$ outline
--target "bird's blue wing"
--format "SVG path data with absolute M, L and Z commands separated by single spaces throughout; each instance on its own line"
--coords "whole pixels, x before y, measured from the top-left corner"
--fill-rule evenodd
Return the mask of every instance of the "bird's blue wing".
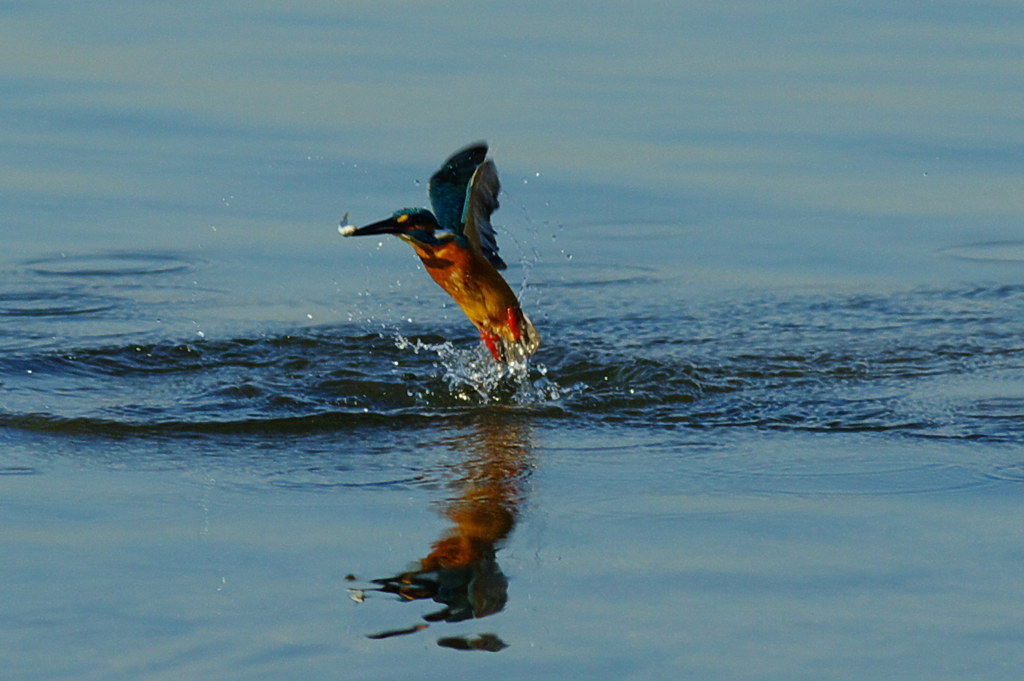
M 480 142 L 468 146 L 453 154 L 431 178 L 427 187 L 434 214 L 440 226 L 455 233 L 458 237 L 463 235 L 463 218 L 468 199 L 467 190 L 476 170 L 485 159 L 488 148 L 486 143 Z
M 498 197 L 500 185 L 496 168 L 492 160 L 486 160 L 477 167 L 472 177 L 466 197 L 462 220 L 464 227 L 464 234 L 472 249 L 486 258 L 498 270 L 506 269 L 507 265 L 498 254 L 495 233 L 489 217 L 499 206 Z

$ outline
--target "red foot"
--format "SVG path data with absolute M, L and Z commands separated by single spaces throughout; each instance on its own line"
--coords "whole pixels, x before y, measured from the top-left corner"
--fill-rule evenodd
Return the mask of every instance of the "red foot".
M 519 326 L 519 318 L 518 311 L 513 307 L 507 307 L 507 317 L 508 325 L 512 333 L 514 340 L 518 342 L 520 341 L 521 337 Z
M 480 335 L 496 362 L 502 363 L 503 361 L 497 346 L 496 341 L 498 341 L 498 337 L 481 328 L 480 331 Z

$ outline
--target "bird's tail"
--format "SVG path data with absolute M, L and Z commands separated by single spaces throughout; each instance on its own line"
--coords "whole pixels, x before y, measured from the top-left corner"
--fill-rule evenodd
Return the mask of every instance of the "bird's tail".
M 516 310 L 517 327 L 511 337 L 499 336 L 499 351 L 504 362 L 521 362 L 536 352 L 540 345 L 540 338 L 536 329 L 527 315 L 521 310 Z

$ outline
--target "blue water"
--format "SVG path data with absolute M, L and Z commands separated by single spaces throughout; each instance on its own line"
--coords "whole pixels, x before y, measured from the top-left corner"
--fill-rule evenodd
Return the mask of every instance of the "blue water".
M 775 8 L 747 2 L 535 5 L 338 4 L 312 1 L 286 3 L 0 2 L 0 230 L 0 583 L 0 663 L 10 679 L 508 678 L 1017 679 L 1022 660 L 1024 421 L 1024 207 L 1019 46 L 1024 16 L 1014 3 L 791 4 Z M 397 238 L 340 239 L 339 219 L 365 224 L 426 200 L 426 180 L 451 151 L 487 138 L 504 184 L 496 220 L 508 277 L 544 341 L 529 366 L 494 368 L 470 325 Z

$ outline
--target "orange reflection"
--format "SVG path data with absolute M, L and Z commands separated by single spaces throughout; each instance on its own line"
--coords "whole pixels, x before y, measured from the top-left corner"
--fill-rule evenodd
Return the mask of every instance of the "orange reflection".
M 443 472 L 450 494 L 440 505 L 443 515 L 455 523 L 431 547 L 430 553 L 413 569 L 391 577 L 373 580 L 379 591 L 396 594 L 407 600 L 432 599 L 445 607 L 422 618 L 428 622 L 457 622 L 489 616 L 502 610 L 506 604 L 508 583 L 497 562 L 496 554 L 515 526 L 527 479 L 532 466 L 527 428 L 512 414 L 504 412 L 485 412 L 465 431 L 445 442 L 462 458 Z M 438 645 L 459 649 L 499 650 L 507 646 L 493 634 L 481 634 L 474 637 L 444 637 L 438 640 Z M 386 638 L 421 631 L 429 625 L 418 625 L 371 634 L 370 638 Z

